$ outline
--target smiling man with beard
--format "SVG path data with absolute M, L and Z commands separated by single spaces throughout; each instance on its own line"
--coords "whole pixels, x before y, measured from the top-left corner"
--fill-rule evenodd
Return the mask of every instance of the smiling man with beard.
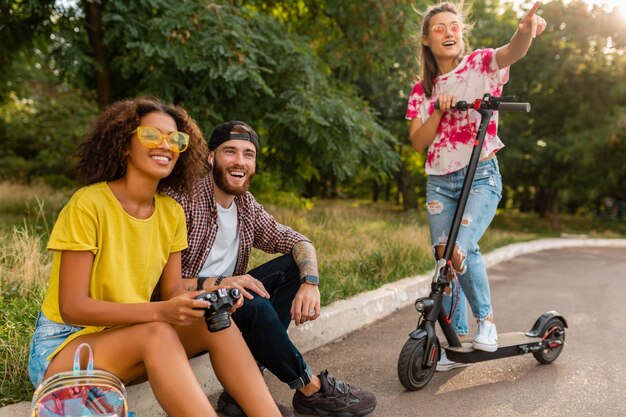
M 307 237 L 276 221 L 255 199 L 248 189 L 255 173 L 259 145 L 257 133 L 243 121 L 233 121 L 216 126 L 209 139 L 209 156 L 210 174 L 195 184 L 191 197 L 171 194 L 182 206 L 186 214 L 189 246 L 182 254 L 182 272 L 187 289 L 212 291 L 219 287 L 238 288 L 245 298 L 243 305 L 232 316 L 257 362 L 295 390 L 293 405 L 298 413 L 346 417 L 367 415 L 375 409 L 376 401 L 374 395 L 337 379 L 324 370 L 319 375 L 314 374 L 288 336 L 287 329 L 292 319 L 297 326 L 320 317 L 320 300 L 318 264 L 315 249 Z M 282 253 L 283 255 L 247 272 L 248 261 L 253 247 L 269 253 Z M 225 390 L 218 399 L 218 409 L 227 416 L 244 416 L 243 411 Z M 294 416 L 291 410 L 279 403 L 279 408 L 283 416 Z

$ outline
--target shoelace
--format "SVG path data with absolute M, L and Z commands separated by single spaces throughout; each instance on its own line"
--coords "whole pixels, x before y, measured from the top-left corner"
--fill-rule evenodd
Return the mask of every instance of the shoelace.
M 352 395 L 352 390 L 358 391 L 359 389 L 341 380 L 337 380 L 335 377 L 326 375 L 328 384 L 332 390 L 332 396 L 337 396 L 336 394 L 338 393 L 344 396 Z

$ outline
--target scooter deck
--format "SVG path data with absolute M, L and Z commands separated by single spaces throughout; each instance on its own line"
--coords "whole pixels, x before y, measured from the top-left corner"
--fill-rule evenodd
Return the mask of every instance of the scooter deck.
M 498 349 L 494 352 L 490 352 L 480 351 L 473 349 L 471 341 L 463 341 L 461 347 L 453 347 L 449 346 L 444 342 L 441 347 L 446 350 L 446 356 L 452 361 L 464 363 L 472 363 L 524 354 L 541 349 L 542 339 L 537 337 L 529 337 L 523 332 L 511 332 L 509 333 L 502 333 L 498 334 Z

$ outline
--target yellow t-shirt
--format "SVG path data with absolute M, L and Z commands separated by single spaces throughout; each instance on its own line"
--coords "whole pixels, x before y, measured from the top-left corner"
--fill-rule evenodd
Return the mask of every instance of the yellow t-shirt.
M 41 309 L 47 318 L 60 323 L 64 322 L 59 311 L 59 274 L 61 251 L 90 251 L 94 256 L 89 286 L 89 296 L 94 299 L 123 303 L 149 302 L 151 295 L 161 276 L 164 267 L 171 253 L 181 251 L 187 247 L 186 221 L 182 207 L 173 198 L 155 193 L 154 202 L 155 206 L 153 214 L 148 219 L 137 219 L 126 213 L 106 183 L 102 182 L 79 189 L 61 211 L 52 231 L 48 244 L 48 249 L 54 251 L 49 287 Z M 106 326 L 88 326 L 71 336 L 50 355 L 49 360 L 64 346 L 79 335 L 104 330 Z M 80 323 L 67 323 L 81 326 Z

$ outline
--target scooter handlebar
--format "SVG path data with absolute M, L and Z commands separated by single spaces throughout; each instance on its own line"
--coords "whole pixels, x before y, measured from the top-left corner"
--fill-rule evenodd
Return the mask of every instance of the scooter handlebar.
M 529 112 L 531 108 L 530 103 L 511 102 L 505 101 L 501 101 L 493 104 L 493 110 L 496 110 L 504 112 Z M 452 107 L 454 110 L 465 111 L 469 109 L 476 109 L 473 103 L 469 103 L 465 101 L 457 101 Z M 439 103 L 437 100 L 434 104 L 435 109 L 439 109 Z
M 503 102 L 500 102 L 497 107 L 497 111 L 510 112 L 529 112 L 531 108 L 530 103 Z

